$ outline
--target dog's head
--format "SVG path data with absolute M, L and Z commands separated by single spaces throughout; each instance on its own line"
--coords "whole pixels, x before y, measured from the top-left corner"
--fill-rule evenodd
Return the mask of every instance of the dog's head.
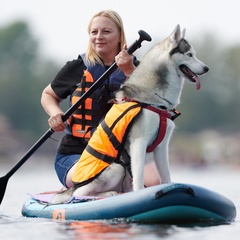
M 183 78 L 189 81 L 189 82 L 196 83 L 196 86 L 197 90 L 200 89 L 200 81 L 198 75 L 201 75 L 207 72 L 209 69 L 207 65 L 202 62 L 196 57 L 196 53 L 194 49 L 184 37 L 186 32 L 185 29 L 181 33 L 180 27 L 181 26 L 177 25 L 172 34 L 165 40 L 165 44 L 167 44 L 169 51 L 169 56 L 177 68 L 176 69 L 178 75 Z
M 193 48 L 184 37 L 185 29 L 182 33 L 178 24 L 172 34 L 167 38 L 158 44 L 152 47 L 144 56 L 141 61 L 139 66 L 135 69 L 128 80 L 122 85 L 121 89 L 122 93 L 116 94 L 119 99 L 126 97 L 140 102 L 144 102 L 154 104 L 160 104 L 168 108 L 176 107 L 180 101 L 181 93 L 185 79 L 196 84 L 196 88 L 200 90 L 200 81 L 198 75 L 201 75 L 205 73 L 209 70 L 207 66 L 196 57 L 196 53 Z

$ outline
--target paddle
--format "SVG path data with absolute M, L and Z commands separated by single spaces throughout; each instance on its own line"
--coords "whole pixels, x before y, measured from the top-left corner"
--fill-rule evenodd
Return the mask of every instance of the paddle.
M 0 205 L 2 201 L 5 193 L 7 184 L 10 177 L 22 166 L 39 147 L 55 132 L 51 128 L 25 153 L 25 154 L 13 168 L 4 176 L 0 178 Z M 96 89 L 100 87 L 107 78 L 114 72 L 118 65 L 114 62 L 102 76 L 96 81 L 94 83 L 89 89 L 89 90 L 85 92 L 77 102 L 66 111 L 62 117 L 62 120 L 65 122 L 78 108 Z M 142 30 L 137 31 L 139 35 L 139 39 L 134 42 L 128 49 L 127 51 L 130 55 L 131 54 L 136 50 L 141 47 L 141 43 L 145 40 L 147 41 L 151 41 L 151 37 L 145 32 Z

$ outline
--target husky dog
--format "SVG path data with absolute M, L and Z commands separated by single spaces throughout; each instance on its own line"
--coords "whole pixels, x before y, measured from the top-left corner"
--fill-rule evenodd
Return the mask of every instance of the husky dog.
M 197 59 L 195 51 L 188 41 L 184 39 L 185 29 L 182 33 L 178 24 L 172 34 L 166 39 L 150 49 L 142 59 L 140 64 L 128 79 L 115 94 L 116 103 L 121 103 L 127 99 L 133 101 L 147 104 L 170 112 L 175 109 L 180 102 L 180 98 L 185 80 L 196 84 L 197 91 L 200 87 L 199 75 L 206 73 L 209 69 L 204 63 Z M 156 112 L 143 108 L 141 112 L 132 125 L 125 143 L 125 148 L 130 156 L 132 177 L 126 172 L 121 164 L 115 163 L 110 164 L 98 177 L 83 186 L 78 187 L 77 183 L 74 187 L 56 195 L 53 199 L 51 203 L 58 203 L 66 201 L 73 196 L 91 195 L 108 196 L 114 195 L 120 190 L 119 186 L 121 186 L 123 191 L 139 190 L 144 188 L 144 166 L 147 155 L 146 150 L 154 141 L 158 134 L 161 121 L 159 116 Z M 172 120 L 168 118 L 164 137 L 161 142 L 153 149 L 153 159 L 161 179 L 161 183 L 166 183 L 171 182 L 168 159 L 168 146 L 175 125 Z

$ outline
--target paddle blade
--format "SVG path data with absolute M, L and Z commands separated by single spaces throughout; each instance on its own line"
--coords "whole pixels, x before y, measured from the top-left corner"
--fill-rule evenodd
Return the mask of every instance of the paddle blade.
M 6 188 L 8 181 L 9 178 L 6 176 L 2 177 L 0 179 L 0 205 L 2 201 L 6 190 Z

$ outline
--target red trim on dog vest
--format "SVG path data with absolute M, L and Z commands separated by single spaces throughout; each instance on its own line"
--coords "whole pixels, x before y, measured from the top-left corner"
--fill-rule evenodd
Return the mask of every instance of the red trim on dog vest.
M 158 134 L 154 142 L 147 148 L 147 152 L 152 152 L 155 148 L 156 147 L 160 144 L 164 137 L 166 132 L 167 124 L 167 118 L 171 119 L 171 116 L 169 112 L 168 111 L 159 109 L 152 106 L 147 106 L 146 108 L 159 114 L 160 120 L 160 124 Z

